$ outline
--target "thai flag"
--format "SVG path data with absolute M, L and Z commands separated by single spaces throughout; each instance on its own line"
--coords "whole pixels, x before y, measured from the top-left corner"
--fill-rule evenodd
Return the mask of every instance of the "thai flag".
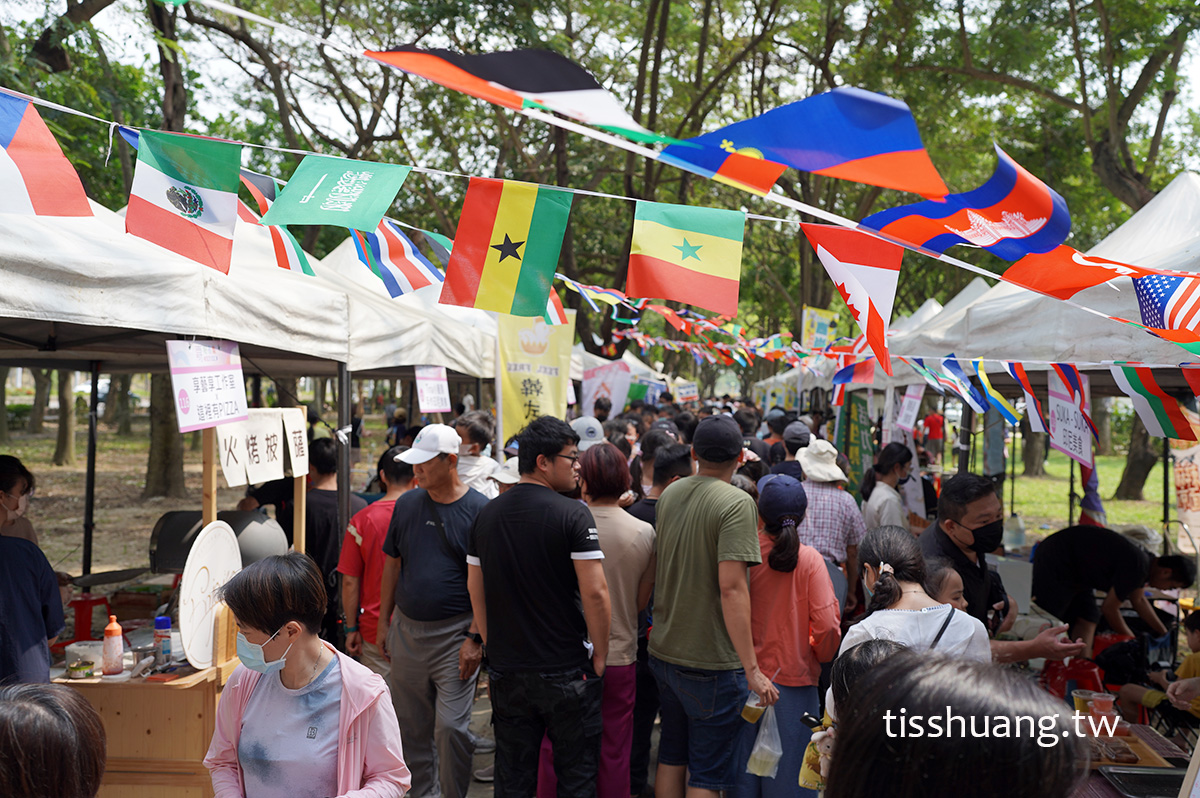
M 392 299 L 435 283 L 443 283 L 444 276 L 416 247 L 394 221 L 384 218 L 375 232 L 351 231 L 359 259 L 380 278 Z
M 80 179 L 32 103 L 0 91 L 0 187 L 0 213 L 52 216 L 89 216 L 93 215 Z
M 1200 323 L 1200 279 L 1161 275 L 1153 275 L 1133 280 L 1143 323 L 1149 327 L 1164 329 L 1184 329 L 1195 331 Z
M 929 201 L 892 208 L 869 216 L 860 223 L 863 227 L 878 231 L 894 240 L 906 242 L 939 254 L 955 244 L 979 246 L 1005 260 L 1017 261 L 1029 254 L 1048 252 L 1061 245 L 1071 230 L 1070 214 L 1062 197 L 996 147 L 998 162 L 995 172 L 983 186 L 970 192 L 947 195 L 944 202 Z

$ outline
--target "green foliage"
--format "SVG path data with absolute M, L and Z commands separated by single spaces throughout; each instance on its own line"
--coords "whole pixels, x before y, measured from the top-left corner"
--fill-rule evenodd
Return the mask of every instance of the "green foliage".
M 28 423 L 28 419 L 32 410 L 32 404 L 15 404 L 9 403 L 6 407 L 6 417 L 8 429 L 12 431 L 22 430 L 26 428 Z

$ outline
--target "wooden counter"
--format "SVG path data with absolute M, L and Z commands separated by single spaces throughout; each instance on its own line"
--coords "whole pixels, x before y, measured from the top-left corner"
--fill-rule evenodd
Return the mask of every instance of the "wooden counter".
M 235 633 L 229 612 L 221 610 L 217 619 L 217 660 L 220 664 L 168 682 L 151 682 L 141 678 L 123 682 L 106 681 L 100 678 L 60 681 L 78 690 L 98 711 L 103 721 L 107 737 L 107 767 L 98 798 L 211 798 L 213 794 L 210 775 L 202 763 L 214 732 L 217 705 L 224 686 L 238 661 L 231 653 L 235 651 Z

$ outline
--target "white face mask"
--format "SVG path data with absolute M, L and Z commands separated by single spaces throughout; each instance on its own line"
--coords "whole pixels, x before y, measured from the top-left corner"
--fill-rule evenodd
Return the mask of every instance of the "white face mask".
M 458 454 L 460 458 L 474 455 L 473 454 L 472 449 L 472 444 L 460 444 Z
M 25 494 L 18 495 L 3 491 L 5 499 L 1 505 L 10 520 L 15 519 L 23 515 L 27 507 L 27 498 Z M 16 500 L 16 508 L 9 508 L 6 503 L 14 497 Z

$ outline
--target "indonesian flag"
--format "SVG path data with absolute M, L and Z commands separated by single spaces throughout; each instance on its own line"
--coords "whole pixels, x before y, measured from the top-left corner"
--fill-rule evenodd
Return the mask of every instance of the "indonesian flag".
M 869 346 L 886 374 L 892 375 L 886 337 L 894 302 L 904 248 L 858 231 L 838 226 L 802 224 L 802 228 L 863 333 Z
M 228 274 L 231 259 L 234 231 L 238 215 L 238 189 L 241 145 L 230 142 L 144 130 L 139 136 L 138 159 L 126 216 L 126 231 L 179 254 Z

